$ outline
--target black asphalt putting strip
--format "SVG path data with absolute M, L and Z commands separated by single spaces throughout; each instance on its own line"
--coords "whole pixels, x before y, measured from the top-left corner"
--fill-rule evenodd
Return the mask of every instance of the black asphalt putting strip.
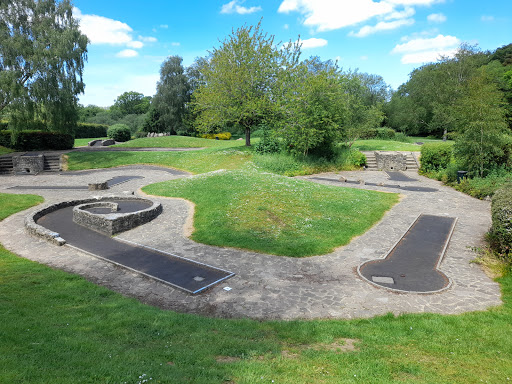
M 35 190 L 39 190 L 37 189 L 44 190 L 88 190 L 88 186 L 13 186 L 6 189 L 16 189 Z M 107 184 L 109 188 L 135 179 L 143 179 L 143 176 L 117 176 L 107 180 Z
M 86 228 L 74 223 L 72 219 L 72 207 L 67 207 L 48 214 L 40 218 L 36 223 L 46 228 L 59 233 L 62 238 L 70 245 L 106 260 L 156 279 L 193 294 L 199 293 L 209 287 L 234 275 L 233 273 L 153 249 L 120 241 Z M 117 201 L 121 210 L 130 209 L 125 201 Z
M 393 171 L 386 171 L 389 177 L 389 180 L 403 182 L 411 182 L 416 181 L 418 180 L 409 177 L 401 172 Z
M 420 215 L 409 229 L 383 260 L 372 260 L 361 265 L 358 269 L 359 274 L 369 281 L 380 286 L 400 291 L 424 293 L 440 291 L 449 285 L 449 278 L 437 269 L 446 249 L 456 222 L 456 218 L 430 215 Z

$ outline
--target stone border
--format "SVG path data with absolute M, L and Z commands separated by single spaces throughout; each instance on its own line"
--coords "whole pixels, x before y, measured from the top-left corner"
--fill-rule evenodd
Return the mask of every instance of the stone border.
M 60 234 L 49 230 L 41 225 L 37 224 L 37 220 L 46 215 L 57 210 L 71 206 L 74 206 L 82 204 L 100 202 L 106 202 L 116 200 L 138 200 L 151 201 L 151 200 L 132 197 L 121 196 L 117 197 L 99 197 L 86 199 L 65 201 L 47 206 L 36 212 L 25 217 L 24 224 L 26 229 L 30 234 L 43 239 L 59 246 L 66 244 L 66 241 L 60 237 Z M 153 202 L 153 205 L 149 208 L 137 212 L 133 212 L 119 215 L 131 215 L 130 220 L 134 217 L 140 218 L 134 220 L 135 225 L 130 227 L 133 228 L 148 222 L 156 217 L 162 212 L 162 208 L 161 204 L 157 202 Z
M 111 236 L 128 230 L 144 224 L 156 218 L 162 211 L 162 205 L 157 202 L 152 202 L 151 200 L 139 198 L 129 198 L 124 200 L 147 202 L 152 203 L 150 207 L 135 212 L 117 213 L 118 207 L 117 203 L 102 200 L 95 202 L 76 205 L 73 209 L 73 221 L 78 224 L 92 230 Z M 112 213 L 108 214 L 100 214 L 89 212 L 86 209 L 95 207 L 107 207 L 111 209 Z

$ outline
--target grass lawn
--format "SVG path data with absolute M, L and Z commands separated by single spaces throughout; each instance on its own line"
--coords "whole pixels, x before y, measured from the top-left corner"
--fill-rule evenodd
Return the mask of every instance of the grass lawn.
M 212 319 L 157 309 L 90 283 L 82 278 L 20 258 L 0 247 L 0 382 L 25 384 L 112 383 L 235 383 L 239 384 L 272 383 L 296 384 L 303 383 L 447 383 L 508 383 L 512 377 L 512 276 L 500 278 L 505 304 L 498 308 L 455 316 L 424 314 L 394 316 L 390 315 L 361 320 L 283 321 L 261 322 L 257 321 Z M 18 196 L 1 194 L 0 199 L 0 218 L 38 202 L 31 197 L 17 203 Z M 7 212 L 4 208 L 8 200 L 13 205 Z
M 390 151 L 410 151 L 412 152 L 417 151 L 417 152 L 421 151 L 421 145 L 413 144 L 416 142 L 421 142 L 425 143 L 430 142 L 442 142 L 442 140 L 433 139 L 429 139 L 422 137 L 409 137 L 409 142 L 403 142 L 388 140 L 373 139 L 363 140 L 358 140 L 353 144 L 352 148 L 362 151 L 371 151 L 375 150 Z M 450 142 L 454 141 L 447 141 Z
M 87 146 L 90 141 L 97 140 L 105 140 L 108 138 L 106 137 L 101 137 L 99 138 L 87 138 L 75 139 L 74 142 L 74 147 Z
M 271 174 L 258 172 L 250 168 L 236 171 L 221 172 L 155 184 L 143 188 L 144 192 L 155 195 L 186 198 L 196 204 L 194 222 L 195 232 L 192 237 L 195 241 L 212 245 L 237 247 L 272 254 L 299 257 L 330 253 L 336 247 L 347 244 L 353 237 L 363 233 L 379 220 L 398 200 L 398 195 L 385 193 L 327 186 Z
M 12 149 L 1 146 L 0 147 L 0 155 L 1 155 L 5 154 L 10 153 L 15 151 Z
M 225 148 L 240 147 L 245 145 L 245 140 L 216 140 L 199 138 L 184 136 L 163 136 L 165 137 L 142 138 L 131 140 L 130 141 L 115 145 L 115 147 L 147 147 L 170 148 L 193 148 L 197 147 L 202 148 L 204 147 L 209 148 Z M 254 138 L 250 141 L 253 144 L 257 143 L 260 139 Z

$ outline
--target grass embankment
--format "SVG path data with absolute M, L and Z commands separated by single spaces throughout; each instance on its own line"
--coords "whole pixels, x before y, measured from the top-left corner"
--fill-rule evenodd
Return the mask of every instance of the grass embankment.
M 117 144 L 113 147 L 135 148 L 137 147 L 144 148 L 148 147 L 161 148 L 225 148 L 240 147 L 245 145 L 245 140 L 219 140 L 207 139 L 184 136 L 162 136 L 164 137 L 141 138 L 128 141 L 123 143 Z M 250 141 L 255 144 L 260 140 L 256 138 L 254 138 Z
M 327 186 L 271 174 L 258 172 L 252 169 L 221 172 L 155 184 L 143 188 L 144 192 L 155 195 L 186 198 L 196 204 L 194 222 L 195 232 L 192 237 L 196 241 L 212 245 L 237 247 L 266 253 L 296 257 L 316 255 L 329 253 L 336 247 L 347 244 L 353 237 L 363 233 L 380 219 L 387 210 L 398 201 L 398 195 L 377 192 Z
M 414 137 L 410 136 L 412 137 L 407 137 L 407 142 L 398 141 L 390 140 L 370 139 L 364 140 L 358 140 L 354 143 L 352 147 L 360 151 L 373 151 L 377 150 L 384 151 L 403 151 L 412 152 L 417 151 L 417 152 L 421 151 L 421 145 L 414 144 L 418 142 L 424 143 L 439 142 L 444 142 L 439 139 L 430 139 L 422 137 Z M 454 142 L 449 140 L 448 142 L 452 143 Z
M 14 152 L 14 150 L 12 149 L 1 146 L 0 147 L 0 155 L 1 155 Z
M 140 303 L 93 284 L 82 278 L 20 258 L 0 247 L 0 316 L 2 323 L 0 330 L 0 382 L 37 384 L 98 383 L 184 383 L 234 383 L 243 384 L 266 383 L 375 383 L 407 382 L 412 383 L 507 383 L 512 378 L 512 277 L 500 278 L 505 305 L 495 309 L 456 316 L 426 314 L 393 316 L 389 315 L 363 320 L 338 321 L 334 320 L 313 321 L 267 322 L 213 319 L 161 310 Z M 18 195 L 0 195 L 0 218 L 38 202 L 29 197 L 29 203 L 16 203 Z M 345 348 L 347 339 L 355 339 L 355 348 Z M 7 200 L 12 207 L 5 211 Z

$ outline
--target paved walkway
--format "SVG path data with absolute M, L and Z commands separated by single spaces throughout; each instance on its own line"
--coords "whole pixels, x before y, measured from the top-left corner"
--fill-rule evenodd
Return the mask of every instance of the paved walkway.
M 83 276 L 91 281 L 147 303 L 167 309 L 218 317 L 245 317 L 259 319 L 364 318 L 391 312 L 395 314 L 428 312 L 450 314 L 486 309 L 501 304 L 499 285 L 488 278 L 477 264 L 470 263 L 475 256 L 471 248 L 482 244 L 484 236 L 490 225 L 489 203 L 466 196 L 435 181 L 410 173 L 418 181 L 402 183 L 407 185 L 437 188 L 437 192 L 420 192 L 400 190 L 402 199 L 380 222 L 363 235 L 328 255 L 297 259 L 279 257 L 227 248 L 213 247 L 195 243 L 183 234 L 192 211 L 190 203 L 177 199 L 154 198 L 163 204 L 164 212 L 152 222 L 124 233 L 119 237 L 235 272 L 236 276 L 202 294 L 194 296 L 66 247 L 59 247 L 30 236 L 24 230 L 23 221 L 26 214 L 42 208 L 37 207 L 10 217 L 0 223 L 0 241 L 6 248 L 23 257 Z M 440 270 L 453 280 L 451 288 L 438 294 L 398 294 L 370 285 L 358 277 L 356 269 L 361 263 L 384 256 L 420 213 L 455 216 L 459 219 Z M 0 178 L 0 192 L 23 193 L 27 191 L 6 188 L 18 185 L 73 185 L 105 180 L 115 176 L 140 175 L 145 178 L 132 180 L 106 191 L 35 190 L 31 192 L 43 195 L 47 203 L 77 198 L 136 192 L 142 185 L 187 176 L 183 173 L 163 171 L 153 167 L 123 167 L 93 172 L 76 172 L 71 175 L 43 174 L 35 176 L 6 176 Z M 359 172 L 315 175 L 323 179 L 313 181 L 342 187 L 374 189 L 389 192 L 398 192 L 396 188 L 343 183 L 336 181 L 342 175 L 351 180 L 362 179 L 376 184 L 389 182 L 385 172 Z M 223 289 L 228 286 L 232 288 L 229 292 Z

